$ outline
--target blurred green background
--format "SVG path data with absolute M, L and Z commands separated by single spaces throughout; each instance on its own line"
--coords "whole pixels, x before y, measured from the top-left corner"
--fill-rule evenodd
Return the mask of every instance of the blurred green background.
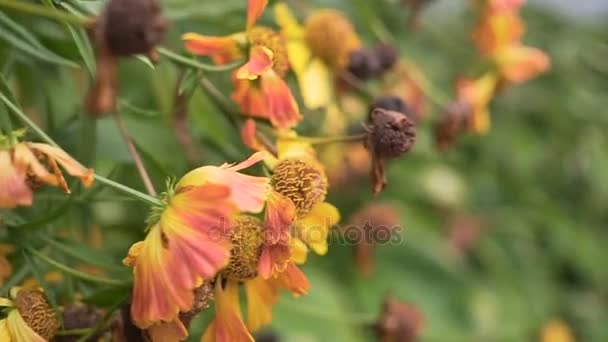
M 418 141 L 410 155 L 389 164 L 389 188 L 377 198 L 372 200 L 367 179 L 330 189 L 330 200 L 342 210 L 343 222 L 372 201 L 389 203 L 399 209 L 402 243 L 377 247 L 374 272 L 366 278 L 355 267 L 352 245 L 333 245 L 326 257 L 312 256 L 304 269 L 313 285 L 309 295 L 298 300 L 285 295 L 275 309 L 275 320 L 269 330 L 286 341 L 372 341 L 371 325 L 387 292 L 416 306 L 426 321 L 421 341 L 536 341 L 543 326 L 556 319 L 566 322 L 579 341 L 608 341 L 608 181 L 608 115 L 604 112 L 608 106 L 608 14 L 593 21 L 572 19 L 533 5 L 524 7 L 523 16 L 528 27 L 524 43 L 544 49 L 552 59 L 552 71 L 524 85 L 508 88 L 491 105 L 493 128 L 486 137 L 465 136 L 454 149 L 442 154 L 434 151 L 432 125 L 441 108 L 431 107 L 418 130 Z M 82 36 L 82 32 L 53 21 L 0 9 L 0 14 L 26 28 L 29 35 L 57 55 L 82 65 L 78 69 L 39 58 L 14 44 L 15 31 L 3 19 L 0 32 L 0 68 L 23 107 L 60 145 L 102 174 L 143 190 L 129 155 L 111 118 L 100 119 L 96 124 L 83 114 L 82 103 L 89 81 L 73 34 Z M 196 150 L 189 161 L 173 132 L 171 114 L 180 68 L 163 58 L 154 68 L 133 59 L 121 63 L 120 109 L 159 189 L 168 176 L 181 176 L 196 163 L 215 164 L 243 159 L 248 153 L 237 134 L 202 90 L 196 90 L 189 105 L 187 122 L 195 140 Z M 65 243 L 104 264 L 119 265 L 131 243 L 143 237 L 146 208 L 97 185 L 86 193 L 74 183 L 75 195 L 68 200 L 53 190 L 44 190 L 36 199 L 36 207 L 1 213 L 9 224 L 25 226 L 2 233 L 5 240 L 42 246 L 35 236 L 67 231 L 69 237 Z M 452 81 L 470 68 L 477 54 L 468 37 L 475 20 L 471 10 L 452 8 L 453 0 L 436 0 L 423 15 L 421 28 L 416 32 L 406 30 L 407 11 L 395 1 L 301 1 L 312 7 L 337 7 L 348 13 L 367 45 L 379 42 L 374 33 L 379 22 L 398 40 L 401 55 L 416 63 L 434 84 L 452 97 Z M 190 31 L 221 35 L 243 30 L 245 17 L 245 1 L 164 0 L 163 4 L 172 25 L 164 44 L 175 51 L 182 51 L 180 34 Z M 108 307 L 125 289 L 108 291 L 68 278 L 68 284 L 49 284 L 59 302 L 77 292 L 92 303 Z M 104 232 L 103 248 L 97 251 L 73 242 L 96 226 Z M 456 223 L 464 218 L 464 226 L 477 224 L 465 249 L 455 248 L 452 237 L 472 231 Z M 228 73 L 206 75 L 228 95 Z M 32 268 L 18 252 L 10 257 L 18 270 Z M 193 324 L 193 342 L 201 331 L 209 313 Z M 63 1 L 96 11 L 99 2 Z M 105 272 L 115 277 L 128 274 L 128 270 L 119 266 Z M 267 11 L 261 22 L 272 26 L 272 11 Z M 302 125 L 313 134 L 310 122 Z M 40 262 L 38 272 L 47 268 Z

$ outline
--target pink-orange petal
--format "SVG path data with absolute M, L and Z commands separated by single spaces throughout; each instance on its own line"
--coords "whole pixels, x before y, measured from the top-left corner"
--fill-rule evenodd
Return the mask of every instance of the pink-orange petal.
M 272 68 L 273 64 L 273 52 L 267 48 L 259 45 L 255 45 L 250 50 L 250 56 L 248 62 L 236 71 L 236 79 L 242 79 L 255 80 L 261 75 Z
M 257 137 L 257 131 L 256 124 L 255 120 L 251 119 L 247 119 L 243 125 L 241 129 L 241 138 L 244 144 L 251 149 L 255 151 L 260 151 L 264 150 L 264 147 Z
M 182 36 L 186 50 L 195 55 L 213 57 L 215 64 L 222 64 L 227 63 L 235 59 L 239 58 L 241 54 L 239 48 L 237 40 L 232 36 L 207 36 L 194 33 L 187 33 Z
M 286 82 L 277 75 L 274 71 L 270 70 L 261 76 L 261 85 L 267 107 L 266 112 L 268 118 L 274 126 L 280 129 L 290 129 L 297 125 L 302 119 L 297 102 L 293 96 L 289 87 Z
M 33 200 L 33 195 L 32 191 L 28 186 L 26 182 L 26 174 L 25 170 L 19 171 L 13 164 L 9 150 L 0 150 L 0 208 L 13 208 L 17 206 L 28 206 L 32 204 Z
M 216 315 L 214 319 L 207 328 L 202 338 L 202 342 L 254 342 L 254 339 L 248 331 L 242 319 L 238 293 L 239 287 L 238 283 L 227 281 L 223 289 L 221 278 L 220 281 L 216 281 L 215 290 Z
M 247 29 L 252 28 L 263 13 L 265 9 L 268 4 L 268 0 L 248 0 L 247 5 Z

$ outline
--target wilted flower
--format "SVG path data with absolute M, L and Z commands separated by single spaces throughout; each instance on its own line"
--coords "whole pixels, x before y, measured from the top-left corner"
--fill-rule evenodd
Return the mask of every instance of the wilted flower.
M 60 148 L 41 143 L 25 142 L 13 144 L 0 145 L 0 207 L 7 208 L 13 208 L 17 206 L 30 206 L 33 201 L 33 193 L 40 185 L 47 184 L 61 188 L 66 194 L 70 192 L 59 165 L 70 175 L 80 178 L 84 185 L 89 187 L 92 183 L 94 175 L 93 170 L 85 168 Z
M 435 124 L 434 131 L 435 144 L 438 150 L 445 151 L 454 145 L 459 135 L 467 131 L 470 125 L 472 111 L 469 103 L 460 101 L 456 101 L 449 104 L 444 110 L 442 115 L 437 123 Z
M 372 184 L 372 191 L 375 195 L 381 192 L 387 184 L 384 168 L 384 160 L 397 158 L 408 152 L 414 145 L 416 138 L 415 124 L 405 113 L 389 110 L 378 107 L 371 111 L 366 129 L 368 133 L 365 145 L 369 152 L 372 158 L 372 168 L 371 172 Z
M 103 311 L 92 306 L 81 303 L 74 303 L 65 306 L 62 310 L 63 316 L 63 327 L 65 330 L 80 329 L 93 328 L 103 319 L 104 315 Z M 64 335 L 55 337 L 54 341 L 59 342 L 77 342 L 82 336 L 72 335 Z M 98 341 L 103 333 L 103 330 L 86 340 L 89 341 Z
M 260 161 L 265 157 L 265 153 L 256 153 L 245 162 L 236 165 L 204 166 L 190 172 L 180 179 L 174 187 L 170 187 L 163 199 L 164 206 L 153 210 L 146 239 L 133 245 L 123 263 L 134 268 L 134 285 L 131 312 L 133 322 L 142 329 L 147 329 L 156 324 L 171 323 L 177 325 L 176 331 L 186 332 L 178 318 L 178 313 L 191 311 L 195 299 L 193 290 L 201 285 L 205 279 L 212 279 L 219 270 L 228 264 L 230 257 L 230 242 L 228 237 L 235 215 L 239 212 L 258 212 L 262 210 L 268 193 L 268 179 L 264 177 L 256 177 L 242 174 L 237 172 Z
M 5 307 L 8 312 L 7 316 L 0 320 L 0 341 L 13 342 L 44 342 L 52 339 L 60 327 L 60 323 L 53 310 L 48 303 L 43 293 L 37 290 L 29 290 L 14 288 L 11 291 L 12 300 L 7 298 L 0 298 L 0 306 Z
M 118 88 L 117 72 L 118 58 L 139 54 L 147 54 L 154 62 L 157 58 L 155 47 L 163 39 L 168 23 L 162 15 L 160 6 L 156 0 L 110 0 L 94 24 L 93 33 L 94 42 L 97 50 L 97 66 L 95 83 L 87 96 L 86 105 L 90 112 L 96 114 L 116 111 L 116 100 Z
M 183 36 L 187 50 L 196 55 L 211 56 L 216 63 L 223 64 L 242 57 L 244 48 L 249 56 L 247 63 L 233 73 L 232 80 L 235 88 L 232 95 L 233 100 L 239 105 L 242 112 L 249 115 L 268 119 L 276 128 L 287 129 L 296 125 L 302 118 L 299 112 L 298 106 L 287 84 L 283 79 L 289 68 L 287 49 L 281 35 L 268 27 L 254 26 L 257 20 L 262 14 L 267 5 L 267 0 L 248 0 L 246 31 L 224 37 L 208 36 L 192 33 L 188 33 Z
M 402 302 L 390 296 L 385 299 L 382 308 L 382 312 L 375 325 L 376 334 L 379 342 L 411 342 L 415 341 L 421 333 L 424 326 L 424 320 L 422 315 L 418 309 L 411 304 Z

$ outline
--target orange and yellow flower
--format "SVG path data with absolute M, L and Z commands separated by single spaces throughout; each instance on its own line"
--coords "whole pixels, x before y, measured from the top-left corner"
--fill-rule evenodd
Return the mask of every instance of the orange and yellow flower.
M 34 189 L 39 186 L 46 184 L 59 187 L 66 193 L 70 192 L 59 165 L 70 175 L 80 178 L 85 186 L 90 186 L 93 181 L 93 170 L 86 168 L 75 160 L 60 148 L 40 143 L 20 142 L 13 145 L 8 144 L 0 146 L 0 208 L 13 208 L 17 206 L 32 206 Z
M 257 21 L 267 6 L 268 0 L 248 0 L 247 19 L 246 31 L 224 37 L 206 36 L 194 33 L 188 33 L 182 36 L 187 50 L 196 55 L 209 56 L 218 64 L 226 63 L 248 55 L 247 63 L 234 72 L 232 79 L 234 87 L 232 98 L 239 106 L 242 112 L 248 115 L 267 119 L 276 127 L 280 129 L 288 129 L 293 127 L 302 120 L 297 103 L 283 78 L 289 69 L 287 58 L 287 51 L 282 37 L 272 29 L 255 25 Z
M 134 268 L 134 284 L 131 311 L 132 319 L 137 326 L 143 329 L 148 329 L 163 323 L 173 323 L 180 327 L 178 314 L 192 308 L 194 296 L 193 290 L 202 284 L 204 279 L 212 279 L 218 271 L 228 264 L 230 257 L 230 242 L 228 237 L 235 215 L 240 212 L 258 212 L 262 210 L 269 190 L 267 178 L 250 176 L 237 172 L 264 159 L 266 153 L 256 153 L 246 161 L 236 165 L 204 166 L 194 170 L 182 177 L 175 187 L 169 189 L 163 200 L 164 206 L 153 210 L 146 238 L 132 246 L 123 263 Z M 185 335 L 185 329 L 178 329 Z
M 493 73 L 488 73 L 476 79 L 468 79 L 464 78 L 459 80 L 457 84 L 457 93 L 458 101 L 468 108 L 469 112 L 469 129 L 473 132 L 479 134 L 484 134 L 488 132 L 490 128 L 490 116 L 488 106 L 494 95 L 499 76 Z

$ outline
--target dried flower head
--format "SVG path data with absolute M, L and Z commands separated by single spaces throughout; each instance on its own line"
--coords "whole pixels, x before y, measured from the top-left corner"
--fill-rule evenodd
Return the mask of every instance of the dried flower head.
M 66 305 L 63 309 L 63 317 L 64 329 L 68 330 L 77 329 L 93 328 L 102 320 L 104 315 L 103 311 L 89 305 L 77 303 Z M 74 335 L 63 335 L 61 336 L 57 336 L 54 341 L 61 342 L 77 342 L 82 336 Z M 91 342 L 98 341 L 103 333 L 103 330 L 86 340 Z
M 445 151 L 454 145 L 459 135 L 465 132 L 470 125 L 472 111 L 470 105 L 461 101 L 457 101 L 451 103 L 446 107 L 442 116 L 435 125 L 434 130 L 435 145 L 439 151 Z
M 389 295 L 385 300 L 382 306 L 382 311 L 374 327 L 379 342 L 411 342 L 415 341 L 422 331 L 424 324 L 423 316 L 417 308 L 411 304 L 400 301 Z
M 361 80 L 368 80 L 373 78 L 377 76 L 381 73 L 382 67 L 381 62 L 378 57 L 374 52 L 367 49 L 359 49 L 350 53 L 348 63 L 347 70 L 354 76 Z
M 375 109 L 383 109 L 389 111 L 403 113 L 409 117 L 410 109 L 409 107 L 401 97 L 397 96 L 392 96 L 388 95 L 376 98 L 369 108 L 369 114 L 368 121 L 372 120 L 371 116 Z
M 372 157 L 372 169 L 371 173 L 372 183 L 372 191 L 375 195 L 382 191 L 387 183 L 383 162 L 386 159 L 392 159 L 403 155 L 409 151 L 414 145 L 416 138 L 415 124 L 404 113 L 378 108 L 372 109 L 367 128 L 368 134 L 365 145 Z
M 147 54 L 153 62 L 158 58 L 155 48 L 161 41 L 168 26 L 168 21 L 162 16 L 160 4 L 155 0 L 110 0 L 95 22 L 92 33 L 97 52 L 97 61 L 96 80 L 86 99 L 86 107 L 90 113 L 98 115 L 104 113 L 115 112 L 118 87 L 117 73 L 118 57 L 125 57 L 137 54 Z

